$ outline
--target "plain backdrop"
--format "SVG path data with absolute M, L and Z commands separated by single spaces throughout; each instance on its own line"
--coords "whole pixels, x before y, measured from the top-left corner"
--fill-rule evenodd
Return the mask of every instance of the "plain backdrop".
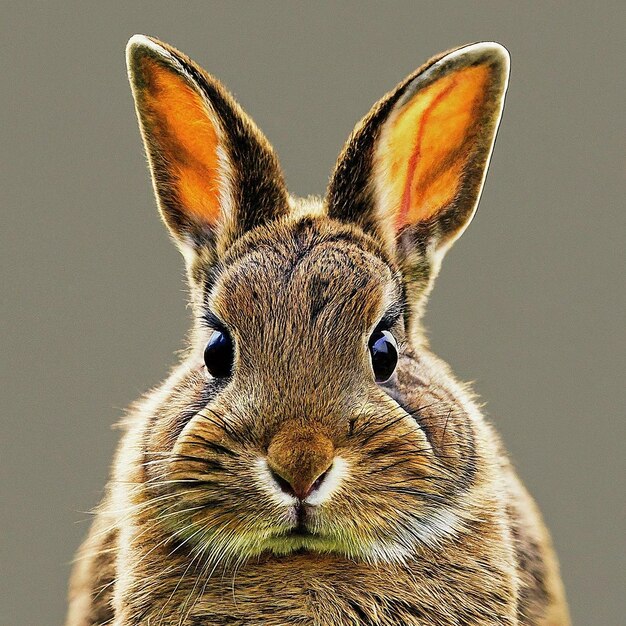
M 377 99 L 432 54 L 476 40 L 497 40 L 512 52 L 512 74 L 506 107 L 481 205 L 474 222 L 446 259 L 426 317 L 433 347 L 463 379 L 473 381 L 553 532 L 575 624 L 606 626 L 621 624 L 625 614 L 624 505 L 624 226 L 624 4 L 605 1 L 597 3 L 411 2 L 360 3 L 240 2 L 45 2 L 2 3 L 0 24 L 2 345 L 0 625 L 50 626 L 62 622 L 70 560 L 89 526 L 89 510 L 98 502 L 119 433 L 112 428 L 126 405 L 166 375 L 189 323 L 181 261 L 157 216 L 126 75 L 123 52 L 127 39 L 136 32 L 154 35 L 180 48 L 227 84 L 275 145 L 294 194 L 322 193 L 336 156 L 355 123 Z

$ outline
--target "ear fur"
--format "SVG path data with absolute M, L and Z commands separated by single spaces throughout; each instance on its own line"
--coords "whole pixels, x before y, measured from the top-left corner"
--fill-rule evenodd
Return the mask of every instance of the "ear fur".
M 216 79 L 210 76 L 184 55 L 166 44 L 142 35 L 135 35 L 129 41 L 126 52 L 129 76 L 160 211 L 170 231 L 185 254 L 200 247 L 212 250 L 219 255 L 236 238 L 251 228 L 288 212 L 288 198 L 275 154 L 261 132 Z
M 462 232 L 472 218 L 479 200 L 502 111 L 508 79 L 509 57 L 504 47 L 488 42 L 469 45 L 432 59 L 376 104 L 367 116 L 359 123 L 340 156 L 330 184 L 327 199 L 329 214 L 335 218 L 356 222 L 368 230 L 374 230 L 392 246 L 402 232 L 411 227 L 419 231 L 422 242 L 432 244 L 436 250 L 446 249 Z

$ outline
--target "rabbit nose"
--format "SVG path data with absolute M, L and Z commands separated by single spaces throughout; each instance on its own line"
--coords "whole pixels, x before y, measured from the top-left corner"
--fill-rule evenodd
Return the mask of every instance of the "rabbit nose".
M 330 439 L 312 427 L 304 428 L 300 425 L 287 424 L 275 435 L 268 448 L 267 458 L 268 466 L 274 479 L 283 492 L 303 500 L 321 486 L 333 462 L 334 454 L 334 447 Z
M 330 466 L 325 470 L 312 482 L 308 479 L 296 480 L 292 479 L 290 480 L 286 479 L 279 473 L 270 467 L 270 472 L 273 478 L 279 486 L 282 491 L 301 500 L 305 500 L 308 496 L 317 490 L 321 485 L 330 469 Z

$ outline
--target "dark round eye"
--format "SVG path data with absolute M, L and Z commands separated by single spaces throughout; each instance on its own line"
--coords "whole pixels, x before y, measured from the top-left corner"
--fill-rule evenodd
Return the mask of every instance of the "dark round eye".
M 234 351 L 232 339 L 226 331 L 215 330 L 209 339 L 204 351 L 204 362 L 209 373 L 214 377 L 221 378 L 231 375 L 234 357 Z
M 386 330 L 375 330 L 369 339 L 368 346 L 370 351 L 373 370 L 376 382 L 385 382 L 391 377 L 396 367 L 398 359 L 398 350 L 396 341 L 392 334 Z

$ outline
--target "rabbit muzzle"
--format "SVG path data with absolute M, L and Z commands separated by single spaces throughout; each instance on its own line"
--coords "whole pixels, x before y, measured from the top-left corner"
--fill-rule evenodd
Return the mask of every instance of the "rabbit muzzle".
M 282 491 L 303 501 L 320 487 L 332 466 L 334 455 L 334 446 L 331 440 L 325 435 L 316 431 L 315 426 L 308 425 L 304 427 L 288 421 L 273 438 L 268 448 L 267 462 L 273 479 Z

